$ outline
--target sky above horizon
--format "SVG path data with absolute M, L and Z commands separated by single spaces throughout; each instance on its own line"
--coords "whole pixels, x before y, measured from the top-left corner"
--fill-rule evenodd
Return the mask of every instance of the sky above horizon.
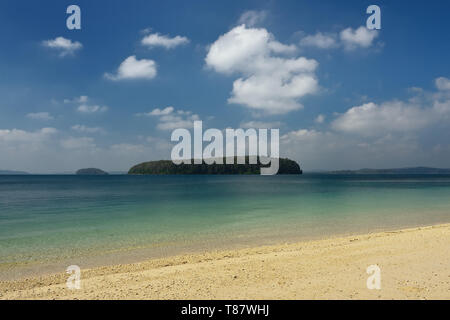
M 297 160 L 305 171 L 320 170 L 424 166 L 450 167 L 450 66 L 448 60 L 450 49 L 449 1 L 287 1 L 101 1 L 6 1 L 0 3 L 0 126 L 0 170 L 21 170 L 36 173 L 72 172 L 82 167 L 96 167 L 109 171 L 127 171 L 131 166 L 144 161 L 170 158 L 172 129 L 191 128 L 193 120 L 202 120 L 204 128 L 280 128 L 280 155 Z M 76 3 L 81 9 L 81 30 L 70 30 L 66 27 L 67 7 Z M 381 30 L 368 30 L 366 7 L 376 3 L 381 9 Z

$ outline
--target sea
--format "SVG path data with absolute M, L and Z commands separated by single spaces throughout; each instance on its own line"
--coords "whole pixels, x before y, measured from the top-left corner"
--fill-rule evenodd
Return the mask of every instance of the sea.
M 180 254 L 278 244 L 356 234 L 430 225 L 450 222 L 450 175 L 356 175 L 309 173 L 301 175 L 260 176 L 256 175 L 119 175 L 97 176 L 59 175 L 0 175 L 0 281 L 48 272 L 63 272 L 68 265 L 78 265 L 82 268 L 138 261 Z

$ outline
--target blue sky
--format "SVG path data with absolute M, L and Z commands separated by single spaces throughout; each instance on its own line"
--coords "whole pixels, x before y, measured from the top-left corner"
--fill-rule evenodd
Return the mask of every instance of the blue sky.
M 344 1 L 205 1 L 76 1 L 42 1 L 28 2 L 7 0 L 0 3 L 0 148 L 0 169 L 14 169 L 40 173 L 72 171 L 81 167 L 92 166 L 110 170 L 126 170 L 137 162 L 170 157 L 170 131 L 180 125 L 188 125 L 195 119 L 203 120 L 205 126 L 219 129 L 266 126 L 280 128 L 280 154 L 299 161 L 304 170 L 427 165 L 449 167 L 450 153 L 449 133 L 450 117 L 449 14 L 450 4 L 446 1 Z M 366 30 L 366 9 L 372 3 L 381 7 L 381 31 Z M 81 30 L 68 30 L 66 26 L 66 7 L 76 3 L 81 9 Z

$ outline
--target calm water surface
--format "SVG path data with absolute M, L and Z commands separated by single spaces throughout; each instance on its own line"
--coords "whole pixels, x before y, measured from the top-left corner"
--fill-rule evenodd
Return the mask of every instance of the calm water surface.
M 44 176 L 0 176 L 0 273 L 9 274 L 16 266 L 41 267 L 60 261 L 73 263 L 116 262 L 193 250 L 275 243 L 301 239 L 318 238 L 336 234 L 346 234 L 437 223 L 450 221 L 450 175 L 342 175 L 307 174 L 300 176 Z

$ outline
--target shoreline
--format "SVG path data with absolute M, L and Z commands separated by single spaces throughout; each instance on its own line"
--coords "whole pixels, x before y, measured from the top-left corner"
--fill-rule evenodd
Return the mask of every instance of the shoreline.
M 81 290 L 70 290 L 66 288 L 67 274 L 63 273 L 31 277 L 10 281 L 0 281 L 0 299 L 450 299 L 450 289 L 450 227 L 449 223 L 437 225 L 329 238 L 321 240 L 310 240 L 281 245 L 268 245 L 242 249 L 209 251 L 202 253 L 185 254 L 133 263 L 97 267 L 81 270 Z M 369 290 L 366 286 L 367 277 L 366 268 L 374 263 L 381 267 L 382 290 Z
M 22 279 L 43 277 L 63 272 L 70 265 L 78 265 L 83 269 L 93 269 L 101 267 L 111 267 L 117 265 L 125 265 L 139 263 L 144 261 L 162 259 L 169 259 L 173 257 L 187 255 L 199 255 L 210 252 L 235 251 L 263 247 L 270 247 L 282 245 L 341 238 L 355 236 L 363 234 L 370 234 L 400 230 L 448 224 L 448 220 L 435 220 L 437 221 L 419 222 L 387 226 L 383 225 L 361 228 L 347 228 L 346 233 L 342 230 L 319 230 L 315 229 L 314 233 L 299 232 L 297 227 L 288 230 L 286 226 L 278 226 L 269 231 L 265 228 L 255 228 L 247 230 L 245 234 L 238 232 L 234 234 L 228 232 L 226 237 L 214 237 L 206 236 L 180 241 L 175 240 L 163 242 L 152 242 L 145 245 L 113 248 L 105 250 L 93 250 L 85 254 L 70 256 L 66 256 L 50 259 L 4 263 L 0 263 L 0 281 L 17 281 Z

